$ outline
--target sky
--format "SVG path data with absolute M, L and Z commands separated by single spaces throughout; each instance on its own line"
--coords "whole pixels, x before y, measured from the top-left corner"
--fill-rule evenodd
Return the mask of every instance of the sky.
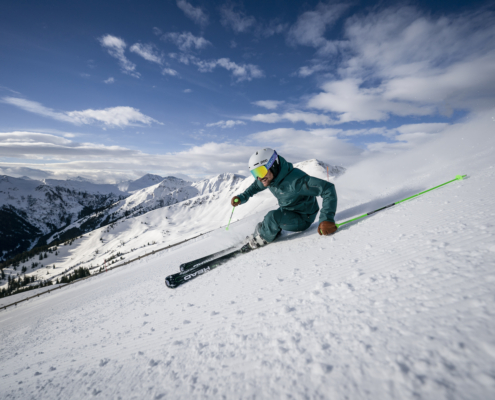
M 492 1 L 341 2 L 293 1 L 192 1 L 180 0 L 144 1 L 2 1 L 0 5 L 0 174 L 19 177 L 67 179 L 81 176 L 96 182 L 116 182 L 138 178 L 147 173 L 196 179 L 227 172 L 248 175 L 247 160 L 256 149 L 270 146 L 292 163 L 315 158 L 332 165 L 348 167 L 379 154 L 399 154 L 447 132 L 452 127 L 495 107 L 495 8 Z

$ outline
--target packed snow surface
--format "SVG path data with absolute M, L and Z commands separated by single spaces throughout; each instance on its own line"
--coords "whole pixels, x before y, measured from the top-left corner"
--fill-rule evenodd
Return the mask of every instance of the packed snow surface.
M 164 286 L 164 276 L 178 271 L 178 264 L 239 243 L 265 214 L 271 194 L 264 192 L 257 203 L 242 204 L 235 212 L 241 219 L 227 231 L 222 228 L 107 273 L 74 284 L 0 312 L 0 379 L 0 397 L 7 399 L 119 399 L 471 399 L 495 399 L 495 178 L 494 123 L 490 114 L 454 127 L 445 135 L 409 150 L 365 160 L 334 181 L 339 197 L 338 222 L 385 205 L 454 178 L 458 174 L 468 174 L 467 178 L 343 227 L 331 238 L 316 234 L 317 223 L 304 233 L 284 233 L 278 241 L 235 259 L 173 291 Z M 175 205 L 175 222 L 186 218 L 194 209 Z M 128 225 L 125 230 L 140 228 Z

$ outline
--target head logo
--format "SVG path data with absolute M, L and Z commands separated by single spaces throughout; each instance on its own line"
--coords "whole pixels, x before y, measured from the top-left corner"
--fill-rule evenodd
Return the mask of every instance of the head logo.
M 211 270 L 211 268 L 209 267 L 205 267 L 193 273 L 189 274 L 185 276 L 184 275 L 184 280 L 186 280 L 186 281 L 196 277 L 197 276 L 202 274 Z

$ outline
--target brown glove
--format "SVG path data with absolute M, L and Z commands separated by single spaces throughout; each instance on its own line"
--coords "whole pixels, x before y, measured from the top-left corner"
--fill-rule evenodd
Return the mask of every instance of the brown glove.
M 334 222 L 326 221 L 322 221 L 319 225 L 318 229 L 318 233 L 321 235 L 330 235 L 334 234 L 337 230 L 337 227 Z
M 241 201 L 238 196 L 234 196 L 231 200 L 231 205 L 235 207 L 241 204 Z

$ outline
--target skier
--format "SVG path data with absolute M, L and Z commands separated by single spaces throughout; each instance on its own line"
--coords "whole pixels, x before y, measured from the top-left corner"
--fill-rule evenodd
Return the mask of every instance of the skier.
M 273 241 L 284 230 L 296 232 L 308 229 L 314 221 L 319 210 L 316 196 L 321 196 L 323 200 L 322 209 L 320 213 L 318 231 L 319 235 L 331 235 L 337 231 L 334 219 L 337 203 L 337 195 L 333 184 L 311 176 L 296 168 L 270 148 L 265 148 L 255 152 L 249 159 L 249 168 L 256 181 L 241 194 L 234 196 L 231 200 L 231 204 L 235 207 L 245 203 L 255 194 L 268 188 L 278 200 L 279 208 L 268 213 L 264 218 L 263 222 L 258 223 L 253 234 L 247 237 L 249 248 L 255 249 Z

